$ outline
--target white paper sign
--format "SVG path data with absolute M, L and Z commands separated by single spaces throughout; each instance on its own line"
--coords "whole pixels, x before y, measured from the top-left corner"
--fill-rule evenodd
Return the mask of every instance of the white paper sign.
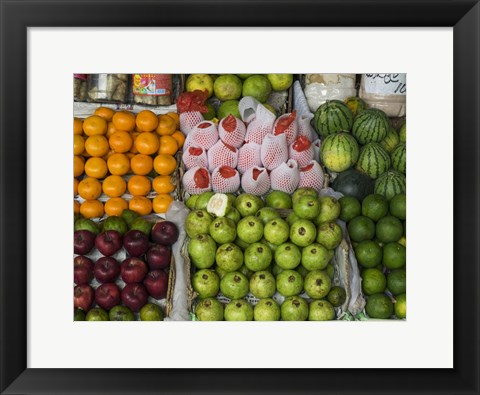
M 386 95 L 406 95 L 406 74 L 405 73 L 401 74 L 363 74 L 364 88 L 366 93 Z

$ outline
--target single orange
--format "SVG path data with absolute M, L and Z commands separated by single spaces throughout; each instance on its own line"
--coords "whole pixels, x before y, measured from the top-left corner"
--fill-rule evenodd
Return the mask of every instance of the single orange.
M 101 194 L 102 190 L 102 186 L 100 182 L 96 178 L 90 177 L 86 177 L 79 182 L 78 188 L 78 192 L 81 197 L 86 200 L 97 199 Z
M 147 215 L 151 213 L 152 209 L 152 203 L 149 199 L 144 196 L 133 196 L 131 200 L 129 202 L 129 209 L 135 212 L 141 216 Z
M 141 154 L 135 154 L 130 160 L 130 166 L 133 173 L 137 175 L 143 175 L 143 176 L 148 174 L 152 171 L 153 167 L 153 161 L 152 157 L 147 155 Z
M 85 161 L 83 157 L 76 155 L 74 157 L 74 177 L 78 177 L 82 175 L 84 172 L 84 165 Z
M 125 131 L 117 131 L 109 137 L 109 142 L 110 148 L 114 150 L 115 152 L 124 153 L 129 151 L 133 143 L 133 139 L 129 133 Z
M 115 111 L 113 109 L 106 107 L 101 106 L 96 109 L 95 108 L 94 115 L 97 115 L 109 122 L 111 121 L 113 116 L 115 113 Z
M 164 135 L 172 135 L 177 129 L 176 123 L 174 119 L 166 114 L 163 114 L 158 116 L 159 122 L 158 127 L 157 125 L 156 131 L 159 135 L 163 136 Z
M 174 191 L 176 187 L 174 183 L 172 181 L 172 177 L 167 175 L 162 175 L 155 177 L 153 181 L 152 182 L 152 186 L 155 191 L 156 192 L 160 194 L 166 194 L 170 193 Z
M 97 115 L 93 115 L 86 118 L 83 123 L 83 131 L 87 136 L 102 135 L 106 134 L 107 130 L 107 124 L 106 120 L 101 117 Z
M 158 154 L 165 154 L 172 155 L 172 156 L 176 154 L 178 150 L 178 144 L 176 140 L 173 136 L 161 136 L 160 139 L 160 144 L 158 152 Z
M 85 200 L 80 206 L 80 213 L 83 217 L 88 218 L 93 218 L 102 217 L 104 214 L 104 210 L 103 203 L 95 199 L 93 200 Z
M 157 127 L 159 122 L 158 118 L 152 111 L 148 110 L 143 110 L 138 113 L 136 117 L 136 125 L 137 129 L 141 132 L 150 132 L 154 131 Z
M 121 176 L 117 175 L 110 175 L 103 180 L 102 187 L 103 193 L 109 197 L 114 198 L 122 196 L 126 191 L 127 185 L 125 181 Z
M 135 127 L 135 115 L 131 112 L 123 110 L 124 111 L 119 111 L 114 114 L 112 118 L 112 121 L 115 127 L 120 130 L 129 131 L 133 131 Z
M 84 138 L 80 135 L 74 135 L 74 155 L 80 155 L 83 153 L 85 146 Z
M 175 120 L 176 125 L 176 129 L 179 129 L 180 126 L 179 121 L 179 114 L 175 112 L 170 112 L 165 115 L 167 115 L 173 119 Z
M 105 213 L 109 216 L 121 216 L 122 212 L 126 209 L 128 209 L 128 202 L 125 200 L 119 197 L 115 197 L 106 201 L 104 205 L 104 209 Z
M 74 195 L 75 197 L 78 193 L 78 184 L 79 182 L 77 178 L 74 178 Z
M 138 196 L 146 196 L 151 190 L 151 183 L 149 179 L 145 176 L 138 175 L 134 175 L 128 180 L 127 187 L 128 191 L 131 195 Z
M 108 174 L 108 169 L 106 161 L 102 158 L 98 157 L 91 157 L 86 161 L 85 166 L 85 171 L 86 175 L 93 178 L 100 179 L 104 178 Z
M 160 175 L 170 175 L 175 171 L 177 164 L 176 160 L 172 155 L 160 154 L 162 155 L 157 155 L 154 160 L 154 170 Z
M 109 157 L 107 161 L 107 165 L 109 170 L 112 175 L 124 175 L 128 173 L 130 169 L 130 161 L 126 155 L 121 153 L 114 153 Z
M 170 205 L 173 200 L 172 196 L 168 194 L 159 194 L 153 199 L 152 206 L 154 212 L 157 213 L 161 214 L 166 213 Z
M 157 152 L 159 148 L 159 138 L 155 133 L 145 132 L 146 133 L 141 133 L 136 137 L 135 142 L 135 146 L 139 153 L 147 155 L 151 155 Z
M 107 154 L 110 148 L 108 142 L 105 136 L 101 135 L 94 135 L 87 138 L 85 142 L 85 149 L 88 154 L 92 156 L 101 157 Z
M 78 201 L 74 200 L 74 214 L 79 214 L 80 212 L 80 203 Z
M 177 130 L 171 135 L 177 142 L 179 149 L 182 148 L 186 139 L 186 136 L 179 130 Z
M 82 135 L 83 133 L 83 120 L 79 118 L 74 117 L 73 121 L 74 131 L 74 135 Z

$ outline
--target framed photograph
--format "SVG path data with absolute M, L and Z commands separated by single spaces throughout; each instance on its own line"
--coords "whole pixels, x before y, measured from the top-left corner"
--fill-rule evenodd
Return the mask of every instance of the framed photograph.
M 479 394 L 478 243 L 479 211 L 480 5 L 475 1 L 344 1 L 252 2 L 164 1 L 0 1 L 1 26 L 0 135 L 0 394 L 86 393 L 151 394 L 197 394 L 418 393 Z M 89 74 L 131 75 L 138 94 L 145 95 L 163 82 L 140 72 L 232 74 L 301 73 L 404 73 L 408 82 L 407 100 L 409 137 L 408 146 L 408 270 L 409 319 L 317 322 L 203 322 L 171 319 L 163 322 L 80 322 L 72 320 L 71 214 L 72 132 L 72 95 L 82 93 L 72 88 L 72 75 L 79 72 Z M 161 307 L 170 311 L 178 296 L 171 289 Z M 188 272 L 171 265 L 170 282 Z

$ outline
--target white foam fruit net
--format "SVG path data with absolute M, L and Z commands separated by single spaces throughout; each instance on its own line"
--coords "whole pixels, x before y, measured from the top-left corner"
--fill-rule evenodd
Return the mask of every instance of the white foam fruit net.
M 282 134 L 282 133 L 286 135 L 287 145 L 291 145 L 297 136 L 298 131 L 298 127 L 296 117 L 296 113 L 294 110 L 292 113 L 288 113 L 281 116 L 275 121 L 273 128 L 273 134 L 276 135 Z
M 282 191 L 286 193 L 291 194 L 296 190 L 300 180 L 300 176 L 297 162 L 293 159 L 289 159 L 286 163 L 283 163 L 275 169 L 271 171 L 270 175 L 271 185 L 272 190 L 277 190 Z
M 180 113 L 179 118 L 180 130 L 186 135 L 188 135 L 193 128 L 198 124 L 204 120 L 203 116 L 200 112 L 196 111 L 190 111 L 186 112 Z
M 261 155 L 261 145 L 253 142 L 249 142 L 240 147 L 239 151 L 237 167 L 238 171 L 242 174 L 247 170 L 255 166 L 259 167 L 262 166 Z
M 298 120 L 298 130 L 297 137 L 300 136 L 305 136 L 311 141 L 315 140 L 316 134 L 316 133 L 311 125 L 311 120 L 312 120 L 314 116 L 315 115 L 309 112 L 301 115 L 297 118 Z
M 195 194 L 199 194 L 204 192 L 211 191 L 211 178 L 209 173 L 207 169 L 202 167 L 196 166 L 186 171 L 182 179 L 183 186 L 186 192 L 191 195 Z
M 216 124 L 210 121 L 204 121 L 195 126 L 194 126 L 190 132 L 187 136 L 184 145 L 184 149 L 185 149 L 191 146 L 198 147 L 202 147 L 208 150 L 219 140 L 218 130 Z
M 257 107 L 255 114 L 255 118 L 248 124 L 246 132 L 245 141 L 249 142 L 252 141 L 261 144 L 265 137 L 273 131 L 273 125 L 275 121 L 275 115 L 263 106 L 260 103 Z
M 271 182 L 267 169 L 260 167 L 254 166 L 246 171 L 242 176 L 241 181 L 241 185 L 244 192 L 259 196 L 266 194 L 270 190 Z
M 250 96 L 245 96 L 239 101 L 239 105 L 238 106 L 241 117 L 244 122 L 248 123 L 252 121 L 256 116 L 257 107 L 260 105 L 260 102 L 256 99 Z
M 203 167 L 208 167 L 207 151 L 202 147 L 195 147 L 191 146 L 184 150 L 182 157 L 182 160 L 187 170 L 191 168 L 196 166 Z
M 219 138 L 224 142 L 238 149 L 243 143 L 245 139 L 246 132 L 246 128 L 243 121 L 233 116 L 234 115 L 230 115 L 219 122 L 218 128 Z
M 321 140 L 319 139 L 317 139 L 312 142 L 313 153 L 314 151 L 313 159 L 319 162 L 320 162 L 320 154 Z
M 218 140 L 216 144 L 207 151 L 208 165 L 209 170 L 212 171 L 216 168 L 223 165 L 228 166 L 235 168 L 237 167 L 238 159 L 238 151 L 236 148 L 224 143 L 222 140 Z
M 267 134 L 264 139 L 261 146 L 261 159 L 263 166 L 269 170 L 272 170 L 276 168 L 282 163 L 286 162 L 288 159 L 288 147 L 285 134 L 274 135 L 272 134 Z
M 300 168 L 300 181 L 298 186 L 299 188 L 308 187 L 314 188 L 318 193 L 323 188 L 324 182 L 324 173 L 322 168 L 320 164 L 315 160 L 311 160 L 306 166 Z
M 240 175 L 237 170 L 231 167 L 227 166 L 220 166 L 213 170 L 211 178 L 212 182 L 212 188 L 214 192 L 219 193 L 235 193 L 239 189 L 240 185 Z
M 296 160 L 300 168 L 301 167 L 305 166 L 313 159 L 314 151 L 311 142 L 306 136 L 298 136 L 295 140 L 289 147 L 289 158 Z

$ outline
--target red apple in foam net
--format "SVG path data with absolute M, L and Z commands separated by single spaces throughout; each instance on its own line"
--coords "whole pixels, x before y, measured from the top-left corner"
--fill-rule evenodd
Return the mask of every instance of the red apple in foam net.
M 151 233 L 151 237 L 154 242 L 160 244 L 170 246 L 174 244 L 177 240 L 179 236 L 179 231 L 177 227 L 173 222 L 165 220 L 166 221 L 160 221 L 155 224 L 152 229 Z
M 144 233 L 138 230 L 129 230 L 124 236 L 123 241 L 123 245 L 129 255 L 135 257 L 139 257 L 145 254 L 146 251 L 148 250 L 149 244 L 148 236 Z
M 74 232 L 74 254 L 84 255 L 89 253 L 93 248 L 95 244 L 95 234 L 87 230 L 79 230 Z
M 120 266 L 121 276 L 122 280 L 126 283 L 137 283 L 142 282 L 148 272 L 148 268 L 145 262 L 139 258 L 135 257 L 131 257 L 126 259 L 122 262 Z
M 94 289 L 89 285 L 85 284 L 83 285 L 79 285 L 75 286 L 74 291 L 74 308 L 79 308 L 87 312 L 91 307 L 93 303 L 94 299 Z
M 103 232 L 98 235 L 95 240 L 95 245 L 98 250 L 102 255 L 106 256 L 110 256 L 114 254 L 121 249 L 122 245 L 122 235 L 117 231 L 111 230 Z
M 80 255 L 74 258 L 74 283 L 78 285 L 88 284 L 93 278 L 93 271 L 94 265 L 92 261 L 87 257 Z
M 114 283 L 106 283 L 101 285 L 96 289 L 95 294 L 95 300 L 98 306 L 106 310 L 109 310 L 120 303 L 121 298 L 120 297 L 120 290 L 118 286 Z
M 169 266 L 171 261 L 171 247 L 166 245 L 158 244 L 153 244 L 149 249 L 146 254 L 146 261 L 150 269 L 150 270 L 163 269 Z
M 143 282 L 150 296 L 156 299 L 162 299 L 166 297 L 168 285 L 168 275 L 162 270 L 155 270 L 149 272 L 145 278 Z
M 94 275 L 97 280 L 101 283 L 107 283 L 114 282 L 118 277 L 120 273 L 120 266 L 118 262 L 114 258 L 110 257 L 100 257 L 96 262 L 94 268 Z
M 144 285 L 140 283 L 132 283 L 126 284 L 121 293 L 121 297 L 122 303 L 133 311 L 137 312 L 147 303 L 148 299 L 148 293 Z
M 239 190 L 240 184 L 240 176 L 237 170 L 229 166 L 220 166 L 215 169 L 212 173 L 212 188 L 214 192 L 219 193 L 234 193 Z
M 204 192 L 211 191 L 211 185 L 210 174 L 206 168 L 196 166 L 186 171 L 182 179 L 182 183 L 185 190 L 189 195 L 199 194 Z

